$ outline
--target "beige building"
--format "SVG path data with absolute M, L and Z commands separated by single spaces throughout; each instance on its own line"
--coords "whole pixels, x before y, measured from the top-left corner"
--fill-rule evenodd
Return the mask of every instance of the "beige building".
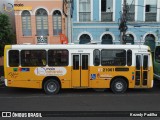
M 15 7 L 22 10 L 15 10 L 15 16 L 16 30 L 17 40 L 17 44 L 29 43 L 34 44 L 44 43 L 51 44 L 56 44 L 60 43 L 60 36 L 59 34 L 63 33 L 64 35 L 66 30 L 65 19 L 66 19 L 64 15 L 63 14 L 63 8 L 62 10 L 63 4 L 63 0 L 15 0 L 14 3 Z

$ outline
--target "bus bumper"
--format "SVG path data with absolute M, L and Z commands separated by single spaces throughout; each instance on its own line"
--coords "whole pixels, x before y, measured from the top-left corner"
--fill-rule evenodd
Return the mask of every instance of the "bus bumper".
M 154 83 L 154 79 L 153 81 L 152 79 L 151 88 L 153 88 Z
M 5 79 L 4 78 L 5 86 L 8 86 L 8 81 L 9 80 Z

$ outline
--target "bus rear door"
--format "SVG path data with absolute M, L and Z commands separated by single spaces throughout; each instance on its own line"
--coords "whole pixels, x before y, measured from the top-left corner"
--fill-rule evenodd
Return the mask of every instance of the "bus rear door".
M 136 72 L 135 77 L 136 75 L 135 80 L 135 86 L 138 87 L 143 87 L 141 88 L 146 87 L 147 87 L 148 81 L 149 80 L 148 73 L 150 68 L 149 67 L 149 58 L 150 58 L 149 54 L 136 54 L 136 69 L 135 74 Z
M 89 54 L 72 54 L 72 87 L 88 87 L 89 77 Z

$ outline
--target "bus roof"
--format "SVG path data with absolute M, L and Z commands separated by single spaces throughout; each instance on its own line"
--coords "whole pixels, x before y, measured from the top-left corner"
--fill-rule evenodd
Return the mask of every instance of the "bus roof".
M 24 49 L 149 49 L 149 47 L 145 45 L 112 45 L 96 44 L 97 45 L 93 44 L 72 44 L 74 45 L 66 44 L 59 44 L 47 45 L 49 44 L 45 45 L 27 45 L 21 44 L 17 44 L 15 45 L 6 45 L 6 48 L 8 47 L 7 46 L 11 46 L 9 47 L 8 48 L 15 49 L 21 49 L 19 50 Z

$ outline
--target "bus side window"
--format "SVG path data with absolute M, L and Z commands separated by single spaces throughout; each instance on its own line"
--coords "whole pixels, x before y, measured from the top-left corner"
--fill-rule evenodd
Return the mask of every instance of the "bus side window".
M 51 66 L 68 66 L 69 53 L 68 50 L 63 49 L 61 50 L 48 50 L 48 65 Z
M 9 53 L 9 66 L 12 67 L 18 67 L 19 65 L 19 51 L 17 50 L 10 50 Z
M 128 50 L 127 53 L 127 65 L 130 66 L 132 65 L 132 50 Z
M 45 66 L 46 64 L 46 51 L 44 50 L 22 50 L 21 53 L 21 64 L 23 67 L 28 66 L 32 67 L 33 66 Z
M 30 54 L 26 54 L 25 64 L 26 66 L 30 64 L 30 60 L 31 56 Z
M 125 66 L 126 64 L 126 50 L 120 49 L 103 49 L 101 52 L 101 62 L 102 66 Z
M 95 66 L 99 66 L 100 64 L 100 50 L 97 49 L 93 51 L 93 60 L 95 61 L 93 61 Z

